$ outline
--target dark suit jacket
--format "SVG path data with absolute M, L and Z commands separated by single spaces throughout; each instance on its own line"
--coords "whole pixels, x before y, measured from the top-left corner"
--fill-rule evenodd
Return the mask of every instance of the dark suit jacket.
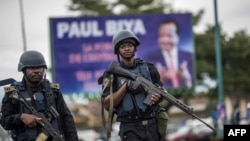
M 178 50 L 178 69 L 180 69 L 180 66 L 183 61 L 187 61 L 188 63 L 188 69 L 190 73 L 192 78 L 192 83 L 193 81 L 193 57 L 192 53 L 187 52 L 182 50 Z M 159 63 L 164 67 L 168 68 L 168 67 L 165 62 L 164 58 L 160 49 L 158 49 L 156 50 L 151 52 L 144 56 L 144 60 L 154 63 L 154 64 Z M 172 87 L 172 84 L 170 80 L 168 81 L 163 82 L 165 87 L 167 88 Z M 185 85 L 185 84 L 183 80 L 179 79 L 179 83 L 180 87 L 186 86 Z

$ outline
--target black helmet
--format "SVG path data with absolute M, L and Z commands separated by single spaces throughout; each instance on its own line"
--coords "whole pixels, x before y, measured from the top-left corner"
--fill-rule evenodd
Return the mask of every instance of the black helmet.
M 45 60 L 43 56 L 40 52 L 34 51 L 27 51 L 23 53 L 20 58 L 18 66 L 18 71 L 20 71 L 18 72 L 23 71 L 24 68 L 29 67 L 41 67 L 39 66 L 46 68 L 47 68 L 47 66 Z
M 120 31 L 113 36 L 113 40 L 112 41 L 114 49 L 114 53 L 117 54 L 118 50 L 118 48 L 120 45 L 121 44 L 125 42 L 129 42 L 133 44 L 137 47 L 140 43 L 139 39 L 136 37 L 134 33 L 128 30 L 122 30 Z

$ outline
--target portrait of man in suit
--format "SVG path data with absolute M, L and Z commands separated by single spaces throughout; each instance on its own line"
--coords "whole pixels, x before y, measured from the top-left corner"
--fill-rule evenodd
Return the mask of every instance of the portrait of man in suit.
M 165 87 L 179 88 L 180 87 L 191 87 L 193 82 L 192 79 L 192 73 L 191 73 L 193 65 L 193 57 L 192 53 L 185 50 L 179 48 L 178 45 L 180 41 L 179 32 L 179 27 L 177 22 L 173 20 L 165 20 L 160 23 L 158 27 L 158 40 L 157 38 L 158 47 L 157 49 L 144 56 L 145 60 L 149 60 L 154 63 L 160 74 L 160 75 Z

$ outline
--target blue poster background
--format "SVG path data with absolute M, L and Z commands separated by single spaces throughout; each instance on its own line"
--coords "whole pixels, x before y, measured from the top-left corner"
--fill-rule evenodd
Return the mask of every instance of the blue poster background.
M 107 16 L 87 17 L 70 17 L 50 18 L 51 48 L 53 76 L 55 82 L 59 83 L 63 94 L 72 94 L 74 93 L 81 94 L 101 93 L 101 87 L 97 82 L 98 79 L 113 60 L 117 60 L 117 56 L 114 55 L 112 41 L 113 34 L 122 29 L 128 29 L 135 33 L 141 42 L 138 48 L 136 56 L 143 59 L 143 56 L 158 48 L 157 42 L 158 26 L 161 21 L 168 19 L 173 19 L 178 22 L 180 30 L 180 42 L 178 46 L 181 49 L 189 52 L 194 56 L 194 50 L 192 26 L 192 15 L 188 13 L 184 14 L 160 14 L 138 15 Z M 188 62 L 191 68 L 192 79 L 194 75 L 193 66 L 193 60 L 192 62 Z

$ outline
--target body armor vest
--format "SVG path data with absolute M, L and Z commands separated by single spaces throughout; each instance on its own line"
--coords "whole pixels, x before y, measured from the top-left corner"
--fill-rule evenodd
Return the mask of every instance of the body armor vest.
M 25 88 L 21 82 L 15 82 L 14 85 L 20 93 L 21 97 L 19 95 L 19 98 L 23 98 L 39 112 L 44 114 L 50 121 L 53 127 L 57 132 L 61 134 L 60 129 L 59 122 L 57 118 L 52 118 L 49 112 L 51 106 L 54 106 L 55 108 L 55 104 L 54 99 L 52 93 L 48 98 L 48 94 L 46 97 L 46 90 L 42 89 L 33 93 L 33 98 L 31 98 L 27 89 L 25 89 Z M 36 139 L 40 131 L 40 129 L 37 125 L 36 127 L 30 128 L 23 128 L 15 130 L 14 135 L 16 140 L 19 141 L 26 141 L 32 140 L 32 141 Z M 18 109 L 19 113 L 31 113 L 25 106 L 24 104 L 20 103 Z M 52 98 L 53 100 L 53 101 L 51 100 Z
M 117 108 L 115 111 L 117 113 L 118 117 L 124 117 L 133 115 L 134 116 L 130 118 L 134 118 L 136 119 L 141 118 L 150 118 L 155 116 L 155 113 L 157 106 L 153 105 L 152 106 L 148 106 L 145 104 L 143 102 L 147 95 L 148 94 L 142 91 L 138 91 L 138 93 L 133 93 L 133 94 L 127 91 L 127 93 L 125 94 L 123 99 L 121 103 Z M 137 59 L 136 65 L 137 66 L 131 69 L 128 69 L 128 71 L 132 72 L 138 75 L 142 75 L 142 76 L 152 82 L 150 74 L 147 64 L 147 63 L 144 62 L 140 60 L 138 61 Z M 122 86 L 127 79 L 127 78 L 122 77 L 117 75 L 116 84 L 118 84 L 118 88 Z

